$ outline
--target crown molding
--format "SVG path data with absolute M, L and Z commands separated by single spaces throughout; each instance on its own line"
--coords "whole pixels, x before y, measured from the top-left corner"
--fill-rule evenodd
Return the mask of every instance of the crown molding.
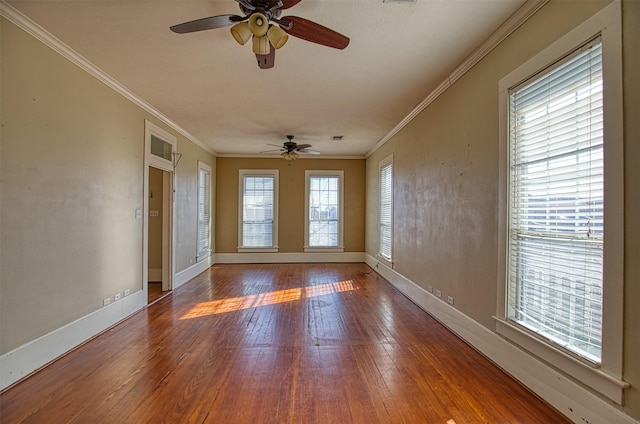
M 301 155 L 295 160 L 322 159 L 345 160 L 363 160 L 367 158 L 363 155 L 347 156 L 333 156 Z M 283 159 L 280 155 L 275 155 L 271 154 L 267 155 L 253 154 L 217 154 L 217 157 L 222 158 L 249 158 L 272 159 Z
M 550 0 L 529 0 L 513 14 L 490 36 L 477 48 L 459 65 L 421 102 L 402 120 L 388 133 L 381 139 L 366 153 L 365 157 L 368 158 L 407 125 L 452 85 L 478 63 L 488 54 L 541 8 Z
M 92 63 L 52 34 L 3 0 L 0 0 L 0 15 L 44 44 L 124 97 L 158 119 L 163 123 L 209 153 L 216 155 L 214 151 L 154 107 L 138 96 L 105 72 Z

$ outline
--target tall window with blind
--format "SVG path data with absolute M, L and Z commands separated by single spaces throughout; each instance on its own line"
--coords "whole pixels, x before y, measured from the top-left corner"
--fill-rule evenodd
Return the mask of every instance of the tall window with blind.
M 604 206 L 603 139 L 603 88 L 601 44 L 599 39 L 589 43 L 541 73 L 511 89 L 509 93 L 509 112 L 510 116 L 508 233 L 507 318 L 564 350 L 594 363 L 601 362 L 602 338 Z
M 278 170 L 240 170 L 240 197 L 239 248 L 272 249 L 277 248 L 277 204 Z
M 306 203 L 305 250 L 309 251 L 315 248 L 325 249 L 329 248 L 342 250 L 343 214 L 343 171 L 308 171 L 306 173 Z
M 379 256 L 388 262 L 392 262 L 392 228 L 393 206 L 393 157 L 389 156 L 380 162 L 379 171 L 380 185 L 379 202 Z
M 211 236 L 211 167 L 204 163 L 198 161 L 198 217 L 197 240 L 197 260 L 199 261 L 211 255 L 211 248 L 210 244 Z

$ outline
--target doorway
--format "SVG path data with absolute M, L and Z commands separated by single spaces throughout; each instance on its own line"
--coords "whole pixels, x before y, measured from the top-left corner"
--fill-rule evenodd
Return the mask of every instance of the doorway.
M 152 303 L 165 295 L 172 290 L 174 262 L 173 253 L 173 196 L 175 169 L 174 159 L 177 140 L 174 136 L 150 122 L 145 120 L 145 156 L 143 202 L 143 255 L 142 282 L 144 295 L 148 304 Z
M 147 275 L 148 289 L 147 301 L 149 305 L 170 291 L 172 287 L 170 275 L 171 263 L 169 255 L 170 249 L 170 218 L 171 213 L 169 200 L 171 193 L 171 173 L 149 165 L 148 185 L 149 189 L 148 206 L 148 259 L 147 263 L 148 271 Z

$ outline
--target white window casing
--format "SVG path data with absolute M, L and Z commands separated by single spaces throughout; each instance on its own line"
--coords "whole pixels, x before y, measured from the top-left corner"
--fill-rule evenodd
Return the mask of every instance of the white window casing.
M 304 252 L 343 252 L 344 210 L 344 170 L 305 170 L 305 231 Z
M 197 194 L 198 198 L 197 243 L 197 262 L 211 256 L 211 186 L 212 168 L 208 165 L 202 162 L 198 161 L 198 190 Z
M 393 154 L 380 161 L 379 168 L 379 217 L 379 247 L 378 258 L 388 265 L 392 265 L 393 257 Z
M 500 80 L 500 111 L 499 272 L 496 330 L 508 339 L 621 405 L 624 389 L 629 385 L 622 380 L 623 318 L 623 192 L 622 95 L 620 3 L 614 2 Z
M 279 170 L 264 170 L 242 169 L 239 171 L 238 248 L 238 252 L 278 252 L 278 200 Z

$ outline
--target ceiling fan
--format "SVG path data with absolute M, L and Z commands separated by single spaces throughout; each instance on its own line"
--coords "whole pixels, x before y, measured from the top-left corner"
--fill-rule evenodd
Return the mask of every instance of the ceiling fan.
M 253 50 L 258 62 L 258 66 L 262 69 L 272 68 L 275 63 L 275 49 L 281 48 L 287 41 L 289 35 L 318 44 L 338 49 L 345 49 L 349 43 L 349 38 L 335 31 L 309 20 L 295 16 L 280 17 L 283 10 L 288 9 L 297 4 L 302 0 L 236 0 L 244 16 L 229 14 L 212 16 L 174 25 L 169 28 L 174 32 L 180 34 L 220 28 L 233 25 L 231 32 L 234 38 L 239 44 L 244 45 L 251 37 L 253 41 Z
M 283 145 L 281 146 L 273 144 L 267 144 L 270 146 L 278 147 L 278 149 L 265 151 L 260 153 L 267 153 L 279 151 L 283 152 L 281 155 L 283 158 L 289 161 L 296 160 L 300 154 L 306 154 L 319 155 L 321 152 L 314 150 L 310 149 L 311 145 L 309 144 L 298 144 L 293 141 L 294 135 L 287 135 L 286 137 L 289 141 L 283 143 Z

